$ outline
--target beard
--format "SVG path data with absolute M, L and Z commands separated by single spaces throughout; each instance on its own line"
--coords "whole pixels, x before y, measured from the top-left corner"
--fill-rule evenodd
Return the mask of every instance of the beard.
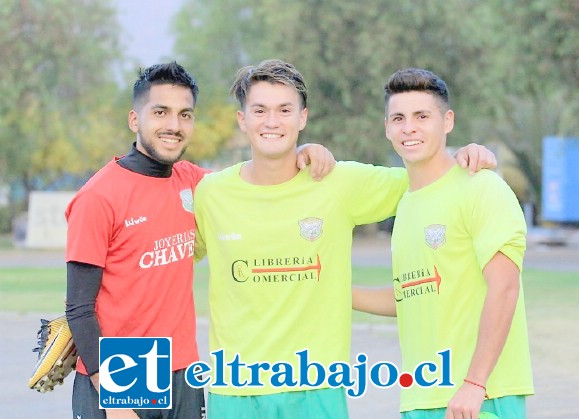
M 187 148 L 186 146 L 181 149 L 177 154 L 173 155 L 164 155 L 158 150 L 156 148 L 153 142 L 148 139 L 144 136 L 143 132 L 139 128 L 138 133 L 141 141 L 139 141 L 149 157 L 158 162 L 164 164 L 173 164 L 180 160 Z

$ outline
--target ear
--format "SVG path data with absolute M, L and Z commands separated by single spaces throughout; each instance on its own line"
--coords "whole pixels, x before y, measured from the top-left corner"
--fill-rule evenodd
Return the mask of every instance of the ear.
M 449 109 L 445 114 L 444 118 L 444 122 L 445 134 L 449 134 L 453 129 L 454 125 L 454 113 L 453 111 Z
M 136 111 L 135 110 L 131 110 L 128 115 L 128 126 L 130 130 L 134 133 L 138 133 L 138 115 Z
M 239 127 L 242 132 L 246 132 L 245 117 L 244 113 L 242 110 L 238 110 L 237 113 L 237 120 Z
M 306 127 L 307 121 L 308 112 L 308 108 L 305 108 L 300 111 L 300 116 L 299 131 L 301 131 Z
M 385 136 L 387 139 L 387 140 L 391 141 L 390 137 L 389 139 L 388 130 L 389 125 L 388 121 L 388 117 L 385 117 L 384 120 Z

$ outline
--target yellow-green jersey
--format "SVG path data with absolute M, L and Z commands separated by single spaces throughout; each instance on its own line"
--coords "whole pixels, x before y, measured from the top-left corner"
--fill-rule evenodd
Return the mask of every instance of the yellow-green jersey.
M 258 186 L 243 181 L 239 174 L 242 164 L 206 176 L 195 191 L 195 210 L 198 227 L 197 252 L 205 247 L 209 260 L 210 272 L 210 352 L 223 350 L 223 360 L 230 363 L 238 354 L 238 361 L 246 365 L 258 363 L 278 364 L 278 375 L 282 369 L 299 371 L 297 351 L 307 350 L 309 359 L 325 366 L 335 362 L 349 362 L 351 330 L 351 253 L 353 226 L 382 221 L 395 214 L 398 201 L 409 185 L 405 169 L 379 167 L 352 162 L 338 162 L 333 171 L 320 182 L 312 180 L 309 171 L 302 171 L 289 181 L 278 185 Z M 228 395 L 256 395 L 308 389 L 284 385 L 271 385 L 270 380 L 275 371 L 259 369 L 260 386 L 234 386 L 230 383 L 257 382 L 243 367 L 239 376 L 233 376 L 227 367 L 222 376 L 214 378 L 210 392 Z M 214 356 L 213 370 L 219 367 Z M 227 385 L 214 385 L 216 380 Z
M 495 172 L 484 170 L 472 176 L 456 165 L 449 172 L 435 182 L 419 190 L 405 193 L 399 205 L 392 240 L 393 275 L 404 372 L 414 373 L 416 367 L 425 362 L 440 366 L 441 360 L 439 353 L 447 350 L 450 358 L 450 380 L 454 386 L 421 386 L 415 381 L 413 386 L 401 389 L 401 411 L 445 407 L 465 378 L 476 346 L 481 313 L 487 290 L 486 282 L 482 273 L 484 267 L 498 251 L 511 259 L 521 270 L 526 244 L 525 240 L 526 226 L 520 206 L 513 192 Z M 498 362 L 486 384 L 488 397 L 494 398 L 509 395 L 527 395 L 533 393 L 533 387 L 522 284 L 520 293 L 508 338 Z M 426 374 L 428 383 L 443 383 L 440 370 Z

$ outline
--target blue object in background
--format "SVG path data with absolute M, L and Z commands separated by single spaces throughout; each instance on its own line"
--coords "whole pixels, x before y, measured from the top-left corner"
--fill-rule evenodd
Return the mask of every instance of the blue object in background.
M 542 200 L 542 218 L 546 221 L 569 223 L 579 222 L 579 138 L 559 137 L 550 136 L 543 139 L 542 181 L 543 185 Z

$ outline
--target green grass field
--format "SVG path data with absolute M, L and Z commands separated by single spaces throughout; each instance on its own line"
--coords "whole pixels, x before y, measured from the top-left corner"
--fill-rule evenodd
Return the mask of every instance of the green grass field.
M 36 312 L 40 315 L 63 312 L 66 284 L 64 268 L 12 268 L 8 269 L 0 269 L 0 311 Z M 577 272 L 550 272 L 534 270 L 527 270 L 524 274 L 525 297 L 529 321 L 544 323 L 554 322 L 561 324 L 562 319 L 569 318 L 569 314 L 575 310 L 576 304 L 573 296 L 579 295 L 579 281 L 571 279 L 577 277 Z M 391 277 L 391 271 L 384 267 L 353 267 L 354 284 L 376 286 L 388 283 Z M 195 296 L 197 311 L 200 317 L 208 317 L 208 266 L 203 265 L 196 267 Z M 393 319 L 387 319 L 355 312 L 354 322 L 375 322 L 392 323 Z

